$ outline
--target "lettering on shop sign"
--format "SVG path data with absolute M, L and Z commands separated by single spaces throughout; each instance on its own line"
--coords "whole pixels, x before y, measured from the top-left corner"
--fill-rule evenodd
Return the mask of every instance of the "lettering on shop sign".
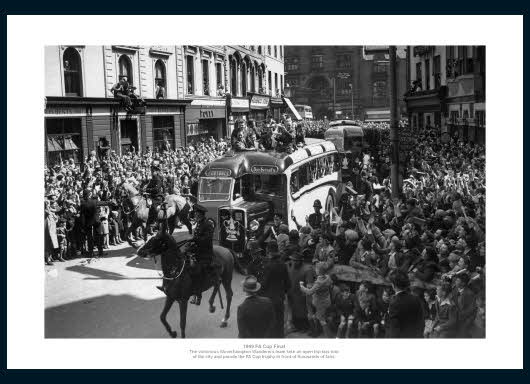
M 45 114 L 66 115 L 74 113 L 72 112 L 74 111 L 70 108 L 62 107 L 55 107 L 51 108 L 46 108 L 45 110 Z
M 165 107 L 157 107 L 156 111 L 159 113 L 168 113 L 173 112 L 169 109 L 171 108 Z
M 258 96 L 253 96 L 251 100 L 251 107 L 256 108 L 268 108 L 269 104 L 269 99 L 268 97 Z
M 215 169 L 209 169 L 204 172 L 205 176 L 216 177 L 227 177 L 231 176 L 231 171 L 228 169 L 217 169 L 213 168 Z
M 257 174 L 273 174 L 278 173 L 278 167 L 276 166 L 262 165 L 256 165 L 251 167 L 251 172 Z
M 214 116 L 214 111 L 212 110 L 200 110 L 199 113 L 201 119 L 204 118 L 213 118 Z

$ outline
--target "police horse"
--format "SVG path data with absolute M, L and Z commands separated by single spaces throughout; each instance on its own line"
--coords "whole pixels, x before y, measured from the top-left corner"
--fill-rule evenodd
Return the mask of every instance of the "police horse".
M 188 302 L 192 294 L 192 278 L 189 260 L 181 249 L 189 240 L 177 242 L 171 235 L 164 231 L 160 231 L 157 235 L 150 238 L 137 252 L 139 256 L 144 258 L 160 256 L 166 295 L 165 304 L 160 319 L 172 339 L 177 337 L 177 332 L 173 330 L 165 318 L 175 301 L 179 303 L 181 337 L 185 338 L 186 319 Z M 209 313 L 215 312 L 214 300 L 218 293 L 222 308 L 223 304 L 219 285 L 223 285 L 226 295 L 226 310 L 220 326 L 222 328 L 226 327 L 229 318 L 233 292 L 231 286 L 233 276 L 235 259 L 233 253 L 228 249 L 214 244 L 213 249 L 213 260 L 220 268 L 221 283 L 211 273 L 201 277 L 200 291 L 204 292 L 213 286 L 213 291 L 209 300 Z
M 142 235 L 144 242 L 147 241 L 147 224 L 149 219 L 150 209 L 148 202 L 148 198 L 143 195 L 129 183 L 125 183 L 120 186 L 123 193 L 121 205 L 123 211 L 129 218 L 130 224 L 127 229 L 125 237 L 128 242 L 132 242 L 130 235 L 136 231 L 140 226 L 142 229 Z M 185 197 L 173 194 L 164 197 L 164 201 L 156 207 L 158 223 L 163 225 L 163 228 L 168 230 L 171 235 L 176 227 L 176 222 L 177 216 L 185 225 L 191 234 L 192 227 L 188 215 L 191 208 Z M 158 204 L 152 200 L 151 204 Z

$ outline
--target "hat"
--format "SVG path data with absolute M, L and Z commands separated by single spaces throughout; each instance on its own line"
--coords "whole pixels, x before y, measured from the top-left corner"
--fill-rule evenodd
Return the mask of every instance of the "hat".
M 313 207 L 320 208 L 322 208 L 322 205 L 319 199 L 316 199 L 314 202 Z
M 204 206 L 197 204 L 194 205 L 194 210 L 197 212 L 201 212 L 206 213 L 207 211 L 207 210 Z
M 303 261 L 303 256 L 300 252 L 296 252 L 288 257 L 290 258 L 288 259 L 295 261 Z
M 252 293 L 258 292 L 261 288 L 261 284 L 258 282 L 256 277 L 252 275 L 248 275 L 243 281 L 242 284 L 243 291 L 247 292 Z

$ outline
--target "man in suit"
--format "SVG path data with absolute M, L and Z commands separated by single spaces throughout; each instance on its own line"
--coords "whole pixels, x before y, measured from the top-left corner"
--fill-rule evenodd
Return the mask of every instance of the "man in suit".
M 94 242 L 96 242 L 99 256 L 104 256 L 102 239 L 98 232 L 100 224 L 98 216 L 98 207 L 101 206 L 110 204 L 110 202 L 104 201 L 97 201 L 92 195 L 92 191 L 89 189 L 85 189 L 80 207 L 80 215 L 82 230 L 87 239 L 88 253 L 88 257 L 93 257 Z
M 243 280 L 243 290 L 247 296 L 243 303 L 238 307 L 237 316 L 238 329 L 239 333 L 238 338 L 271 338 L 275 322 L 275 313 L 273 303 L 269 298 L 258 296 L 257 292 L 261 289 L 261 285 L 254 276 L 250 275 Z
M 274 307 L 276 322 L 274 328 L 272 337 L 277 338 L 284 338 L 284 304 L 285 296 L 290 288 L 290 281 L 287 266 L 280 259 L 280 254 L 277 243 L 276 241 L 270 241 L 267 246 L 267 254 L 269 261 L 264 268 L 262 280 L 262 289 L 261 293 L 264 297 L 268 297 L 272 302 Z
M 412 295 L 409 291 L 410 282 L 407 274 L 399 269 L 391 273 L 390 278 L 395 294 L 389 303 L 388 310 L 387 320 L 385 324 L 386 331 L 385 333 L 387 338 L 422 338 L 425 324 L 424 319 L 424 315 L 421 302 L 418 297 Z
M 462 338 L 472 338 L 471 333 L 476 315 L 477 310 L 476 303 L 476 299 L 475 295 L 468 285 L 470 278 L 467 273 L 461 273 L 455 276 L 455 289 L 453 293 L 453 299 L 456 305 L 458 314 L 457 329 L 457 337 Z

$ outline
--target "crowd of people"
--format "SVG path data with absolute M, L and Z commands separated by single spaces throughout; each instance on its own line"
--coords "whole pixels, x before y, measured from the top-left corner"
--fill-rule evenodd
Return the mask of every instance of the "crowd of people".
M 55 261 L 59 262 L 82 255 L 92 257 L 95 245 L 98 249 L 99 255 L 103 255 L 108 248 L 122 243 L 129 223 L 119 206 L 120 198 L 117 192 L 122 183 L 127 183 L 140 191 L 144 190 L 151 178 L 151 166 L 156 163 L 163 181 L 163 193 L 190 195 L 196 194 L 199 172 L 209 162 L 225 153 L 230 147 L 230 143 L 222 139 L 217 141 L 210 137 L 190 143 L 190 145 L 173 150 L 153 151 L 149 148 L 142 154 L 134 150 L 126 154 L 119 156 L 106 145 L 99 153 L 92 151 L 82 164 L 78 164 L 72 159 L 60 162 L 44 169 L 45 185 L 45 264 L 51 264 Z
M 298 223 L 298 230 L 289 230 L 281 214 L 275 214 L 272 230 L 259 230 L 250 249 L 253 259 L 266 259 L 262 270 L 253 270 L 250 282 L 245 281 L 243 288 L 250 297 L 258 295 L 267 299 L 260 304 L 269 308 L 269 314 L 256 319 L 264 327 L 256 337 L 283 337 L 292 330 L 330 337 L 485 337 L 485 147 L 456 141 L 443 145 L 433 131 L 425 130 L 419 134 L 418 145 L 411 149 L 402 198 L 392 200 L 388 158 L 382 161 L 382 169 L 375 169 L 368 152 L 348 165 L 353 177 L 333 212 L 322 212 L 322 203 L 317 200 L 305 223 Z M 341 265 L 351 266 L 366 279 L 355 284 L 345 277 Z M 248 337 L 249 319 L 243 306 L 240 316 L 240 337 Z M 254 277 L 261 287 L 255 291 Z
M 408 153 L 402 198 L 391 199 L 390 164 L 388 157 L 375 160 L 373 154 L 367 153 L 341 165 L 351 177 L 345 191 L 332 212 L 322 212 L 322 203 L 316 200 L 304 223 L 297 223 L 298 229 L 290 231 L 280 213 L 275 213 L 273 225 L 266 229 L 261 225 L 250 248 L 252 256 L 266 261 L 246 279 L 242 286 L 248 297 L 237 312 L 240 337 L 282 337 L 294 330 L 314 336 L 337 337 L 485 337 L 485 147 L 455 140 L 443 144 L 435 132 L 426 129 L 418 133 L 417 143 Z M 69 159 L 45 169 L 45 262 L 49 264 L 82 255 L 92 257 L 96 245 L 100 256 L 107 247 L 123 243 L 128 223 L 118 204 L 117 188 L 125 182 L 142 191 L 151 178 L 150 169 L 153 163 L 158 163 L 165 193 L 196 195 L 198 175 L 206 164 L 229 150 L 293 150 L 312 133 L 327 129 L 324 122 L 313 122 L 308 125 L 293 123 L 287 118 L 278 124 L 271 120 L 259 131 L 253 122 L 238 124 L 230 140 L 204 139 L 175 150 L 132 152 L 119 156 L 107 147 L 100 154 L 93 151 L 80 165 Z M 355 283 L 341 277 L 341 264 L 352 267 L 367 278 Z M 251 310 L 245 309 L 248 301 L 252 301 Z

